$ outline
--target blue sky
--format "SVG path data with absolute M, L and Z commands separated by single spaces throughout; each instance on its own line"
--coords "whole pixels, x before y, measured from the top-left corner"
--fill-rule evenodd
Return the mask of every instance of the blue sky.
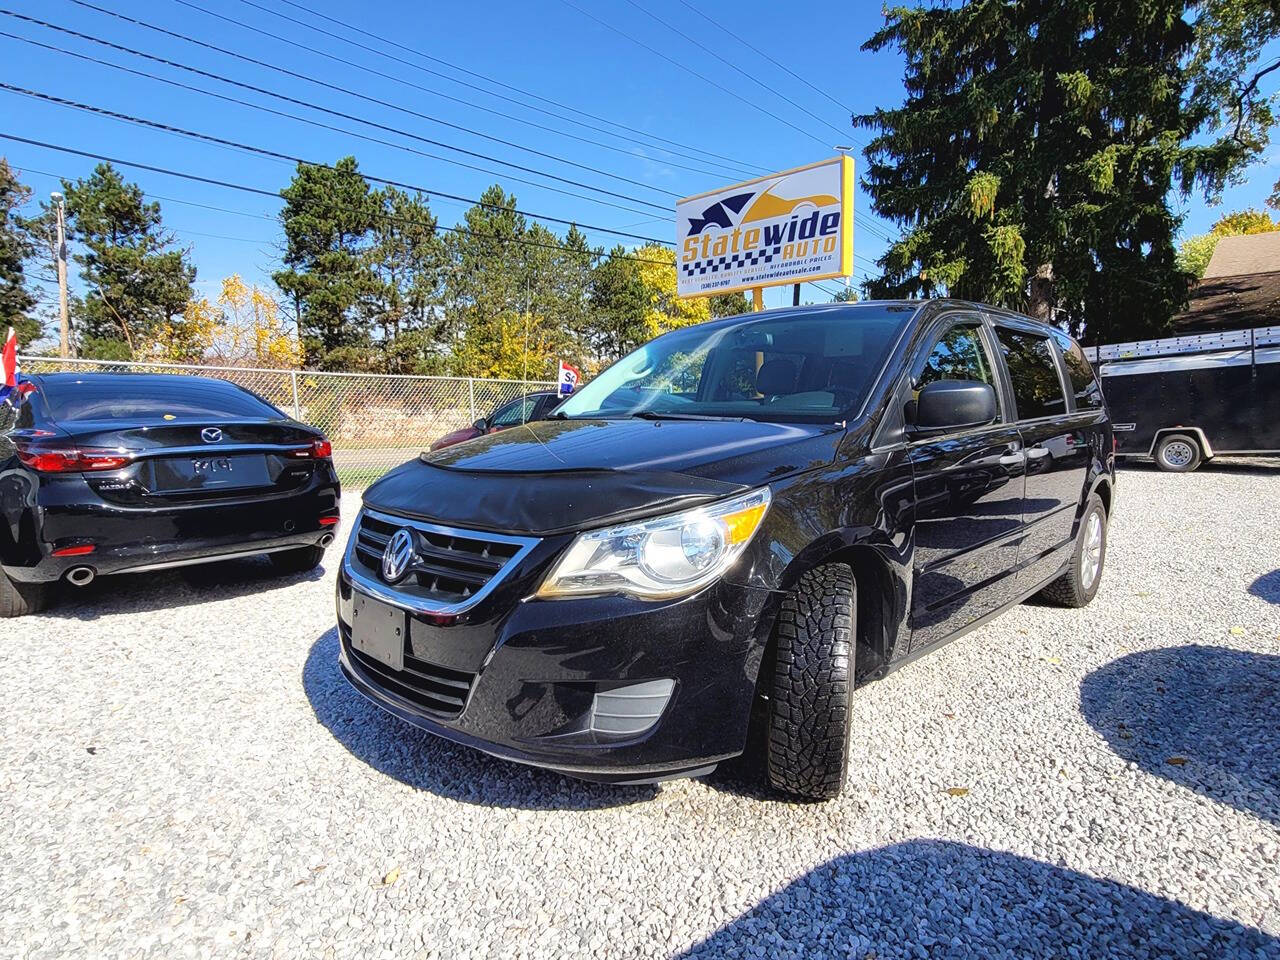
M 64 0 L 12 0 L 10 8 L 34 18 L 475 153 L 485 154 L 627 197 L 609 196 L 278 101 L 8 17 L 0 17 L 0 30 L 434 154 L 435 158 L 271 115 L 0 36 L 0 82 L 312 160 L 328 161 L 353 153 L 366 173 L 469 198 L 496 181 L 517 195 L 521 209 L 651 237 L 672 239 L 674 198 L 833 155 L 835 143 L 862 143 L 867 136 L 848 127 L 848 113 L 901 102 L 901 66 L 895 54 L 867 55 L 856 49 L 881 23 L 879 3 L 861 2 L 801 9 L 801 30 L 776 4 L 749 0 L 689 0 L 702 12 L 804 78 L 794 78 L 677 0 L 538 0 L 534 2 L 341 4 L 330 0 L 129 0 L 93 0 L 99 6 L 341 88 L 337 91 L 225 56 Z M 0 132 L 274 191 L 287 184 L 293 165 L 0 90 Z M 202 293 L 213 292 L 228 273 L 266 284 L 279 256 L 278 201 L 124 166 L 120 169 L 162 204 L 166 223 L 192 252 Z M 41 198 L 56 187 L 55 176 L 85 176 L 94 161 L 0 139 L 0 149 Z M 1200 232 L 1223 211 L 1262 204 L 1280 173 L 1275 163 L 1254 167 L 1248 184 L 1232 189 L 1217 210 L 1196 199 L 1187 204 L 1186 233 Z M 884 249 L 885 223 L 860 215 L 855 239 L 856 282 Z M 308 8 L 516 89 L 518 93 L 308 15 Z M 458 222 L 466 205 L 432 196 L 431 207 L 445 225 Z M 646 9 L 745 71 L 746 77 L 647 15 Z M 610 145 L 593 145 L 487 111 L 496 111 Z M 551 156 L 541 156 L 444 125 L 453 123 Z M 790 303 L 789 287 L 766 291 L 766 304 Z M 541 97 L 641 132 L 635 133 L 534 98 Z M 587 230 L 592 243 L 611 247 L 619 238 Z M 528 102 L 608 133 L 529 109 Z M 253 27 L 312 48 L 314 53 L 253 31 Z M 804 298 L 825 302 L 829 294 L 805 287 Z M 395 107 L 377 106 L 352 94 L 386 101 Z M 856 204 L 868 216 L 871 206 L 861 193 Z M 850 37 L 843 50 L 826 41 Z M 385 51 L 392 60 L 346 41 Z M 340 36 L 308 30 L 307 22 Z

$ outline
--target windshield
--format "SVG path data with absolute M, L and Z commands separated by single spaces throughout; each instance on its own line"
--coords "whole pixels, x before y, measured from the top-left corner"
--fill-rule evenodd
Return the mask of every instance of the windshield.
M 914 306 L 867 304 L 759 317 L 746 316 L 736 324 L 707 324 L 676 331 L 653 340 L 613 365 L 558 407 L 556 417 L 605 419 L 644 416 L 745 418 L 781 422 L 834 422 L 860 411 L 892 347 L 915 310 Z

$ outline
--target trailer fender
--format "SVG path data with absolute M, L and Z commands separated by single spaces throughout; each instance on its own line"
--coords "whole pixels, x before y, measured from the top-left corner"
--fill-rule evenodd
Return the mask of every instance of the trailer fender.
M 1207 437 L 1202 428 L 1189 426 L 1178 426 L 1174 427 L 1162 428 L 1156 431 L 1146 456 L 1154 457 L 1156 448 L 1163 437 L 1174 433 L 1191 434 L 1196 438 L 1200 445 L 1204 461 L 1213 458 L 1215 454 Z

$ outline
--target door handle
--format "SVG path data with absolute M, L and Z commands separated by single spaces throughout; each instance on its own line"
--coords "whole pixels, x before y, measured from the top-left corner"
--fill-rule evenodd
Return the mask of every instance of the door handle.
M 1022 465 L 1024 458 L 1024 453 L 1019 452 L 1000 456 L 999 461 L 1000 465 L 1008 467 L 1016 467 Z
M 1038 446 L 1027 449 L 1026 454 L 1029 459 L 1038 460 L 1050 455 L 1050 451 L 1046 448 Z

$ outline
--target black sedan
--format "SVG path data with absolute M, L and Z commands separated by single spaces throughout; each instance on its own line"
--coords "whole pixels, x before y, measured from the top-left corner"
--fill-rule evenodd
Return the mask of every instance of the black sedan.
M 331 459 L 331 446 L 320 431 L 292 419 L 254 393 L 219 379 L 176 375 L 94 374 L 37 375 L 0 405 L 0 616 L 10 617 L 45 609 L 59 580 L 83 587 L 102 574 L 149 571 L 267 553 L 280 572 L 299 572 L 317 567 L 339 521 L 339 483 Z

